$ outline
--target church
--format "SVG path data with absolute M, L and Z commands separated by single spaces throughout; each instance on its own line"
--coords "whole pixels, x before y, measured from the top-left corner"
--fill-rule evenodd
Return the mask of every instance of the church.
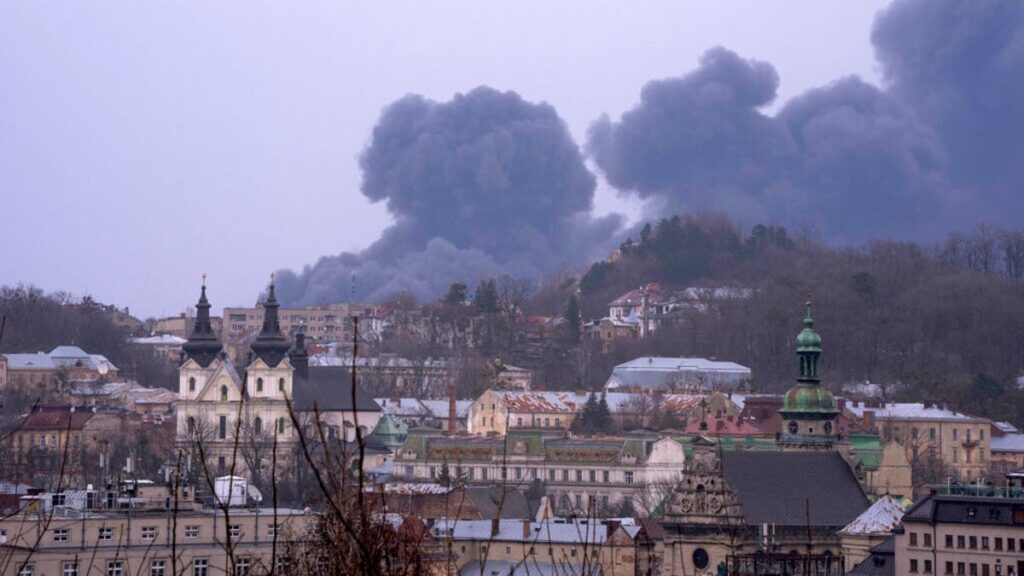
M 691 443 L 692 458 L 687 460 L 682 479 L 666 504 L 663 525 L 665 537 L 664 575 L 728 573 L 842 574 L 842 546 L 837 533 L 870 505 L 843 439 L 838 436 L 835 422 L 839 413 L 835 396 L 821 385 L 818 370 L 822 339 L 815 329 L 808 302 L 802 330 L 795 339 L 799 368 L 797 384 L 786 393 L 780 413 L 785 425 L 772 450 L 723 450 L 721 444 L 706 436 L 697 436 Z
M 182 346 L 182 359 L 179 369 L 179 389 L 177 443 L 192 474 L 218 476 L 228 474 L 245 477 L 258 485 L 268 477 L 271 464 L 276 458 L 279 473 L 288 470 L 298 452 L 300 439 L 294 422 L 318 437 L 317 418 L 326 439 L 350 443 L 355 441 L 357 429 L 365 439 L 376 426 L 382 409 L 354 384 L 351 372 L 343 368 L 310 366 L 303 335 L 296 334 L 294 345 L 281 330 L 273 277 L 265 300 L 262 329 L 253 342 L 242 372 L 230 362 L 212 326 L 205 277 L 198 302 L 193 332 Z

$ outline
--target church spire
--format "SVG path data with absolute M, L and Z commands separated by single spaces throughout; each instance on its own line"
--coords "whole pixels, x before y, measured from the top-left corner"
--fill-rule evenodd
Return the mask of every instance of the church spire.
M 819 385 L 820 381 L 817 370 L 818 362 L 821 352 L 821 337 L 814 329 L 814 323 L 811 313 L 811 300 L 805 301 L 806 315 L 803 321 L 803 328 L 796 338 L 797 352 L 799 360 L 799 373 L 798 382 Z
M 211 306 L 207 298 L 205 281 L 207 276 L 203 273 L 200 298 L 196 306 L 196 315 L 192 333 L 188 339 L 182 346 L 183 355 L 194 360 L 201 366 L 207 368 L 222 350 L 222 345 L 214 333 L 210 317 L 210 310 Z
M 279 316 L 279 305 L 276 298 L 274 276 L 272 272 L 267 299 L 263 303 L 264 315 L 262 330 L 251 346 L 253 353 L 271 367 L 277 366 L 287 354 L 291 346 L 284 334 L 281 332 Z

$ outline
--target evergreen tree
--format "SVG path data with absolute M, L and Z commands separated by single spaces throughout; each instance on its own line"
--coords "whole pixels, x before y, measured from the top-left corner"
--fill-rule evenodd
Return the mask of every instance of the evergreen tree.
M 450 306 L 453 305 L 459 305 L 466 302 L 468 295 L 468 288 L 465 283 L 457 282 L 451 284 L 447 292 L 443 298 L 443 303 Z
M 494 314 L 499 311 L 498 304 L 498 294 L 495 280 L 492 278 L 480 281 L 474 293 L 474 306 L 479 313 L 486 314 Z
M 569 300 L 564 314 L 564 318 L 567 324 L 567 335 L 570 343 L 574 345 L 579 343 L 581 336 L 581 314 L 578 301 L 574 294 Z
M 594 434 L 598 429 L 599 420 L 600 404 L 596 394 L 591 392 L 586 401 L 579 415 L 574 421 L 572 427 L 577 432 L 585 434 Z
M 595 423 L 594 428 L 595 432 L 599 432 L 606 433 L 610 431 L 612 423 L 611 415 L 605 394 L 602 394 L 595 410 L 594 419 Z

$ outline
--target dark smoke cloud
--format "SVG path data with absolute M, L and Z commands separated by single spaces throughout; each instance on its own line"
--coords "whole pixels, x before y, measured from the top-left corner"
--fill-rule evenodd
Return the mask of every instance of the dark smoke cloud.
M 423 298 L 435 298 L 452 281 L 474 282 L 481 277 L 504 273 L 520 276 L 536 276 L 562 265 L 576 264 L 600 251 L 622 223 L 618 216 L 594 220 L 589 214 L 597 181 L 584 165 L 583 156 L 553 106 L 526 102 L 515 93 L 479 88 L 441 104 L 418 96 L 406 96 L 385 109 L 359 162 L 363 172 L 362 192 L 370 201 L 384 201 L 395 222 L 363 253 L 325 257 L 299 274 L 284 272 L 280 277 L 278 294 L 292 304 L 347 300 L 351 290 L 351 273 L 356 272 L 356 299 L 381 299 L 397 291 L 410 291 Z
M 1024 6 L 1018 2 L 905 0 L 898 1 L 878 16 L 872 37 L 887 80 L 884 90 L 851 76 L 797 96 L 772 117 L 761 110 L 774 99 L 779 80 L 771 64 L 744 59 L 721 47 L 706 52 L 697 69 L 679 78 L 652 81 L 643 88 L 639 103 L 615 122 L 604 117 L 594 124 L 588 136 L 588 150 L 612 186 L 652 201 L 657 212 L 717 208 L 748 220 L 768 220 L 788 224 L 813 221 L 834 240 L 859 241 L 873 236 L 915 238 L 932 236 L 983 218 L 1011 224 L 1022 203 L 1018 191 L 1024 176 L 1024 29 Z
M 949 154 L 953 176 L 959 185 L 973 191 L 981 189 L 990 206 L 996 208 L 989 216 L 1009 216 L 1007 201 L 1020 208 L 1020 190 L 1024 180 L 1024 6 L 1019 0 L 939 1 L 915 0 L 895 2 L 878 16 L 871 36 L 890 91 L 920 113 L 941 135 Z

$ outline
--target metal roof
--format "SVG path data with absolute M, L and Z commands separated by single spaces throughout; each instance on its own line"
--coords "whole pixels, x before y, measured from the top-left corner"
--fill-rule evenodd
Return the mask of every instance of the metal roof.
M 603 544 L 607 538 L 607 526 L 597 521 L 590 521 L 549 519 L 540 522 L 523 520 L 498 520 L 498 533 L 492 536 L 492 520 L 460 520 L 440 519 L 435 524 L 432 530 L 436 537 L 449 537 L 455 540 L 482 540 L 512 542 L 535 542 L 539 544 L 553 543 L 566 544 Z M 529 530 L 524 532 L 524 525 L 529 525 Z
M 885 495 L 877 501 L 843 529 L 840 533 L 855 535 L 868 535 L 884 533 L 888 533 L 900 523 L 904 513 L 903 507 L 897 499 L 889 495 Z
M 1000 436 L 992 436 L 990 440 L 990 452 L 1024 452 L 1024 434 L 1017 433 Z
M 873 411 L 876 419 L 904 419 L 929 420 L 978 421 L 982 419 L 936 405 L 920 403 L 881 403 L 875 406 L 870 406 L 865 402 L 846 402 L 846 408 L 859 418 L 863 418 L 864 412 Z

